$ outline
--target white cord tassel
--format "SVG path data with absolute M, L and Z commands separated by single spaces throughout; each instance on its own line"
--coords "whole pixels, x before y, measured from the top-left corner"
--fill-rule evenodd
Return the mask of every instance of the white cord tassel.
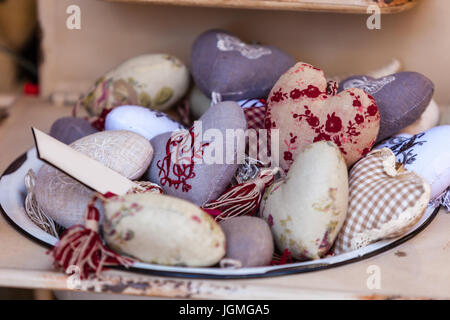
M 220 102 L 222 102 L 222 98 L 220 93 L 216 92 L 212 92 L 211 95 L 211 106 L 212 106 Z
M 25 184 L 27 191 L 27 195 L 25 201 L 25 210 L 27 215 L 31 220 L 35 224 L 44 231 L 53 236 L 58 238 L 58 234 L 56 228 L 55 222 L 49 217 L 45 213 L 40 207 L 35 198 L 34 191 L 36 178 L 34 172 L 30 169 L 27 173 L 25 177 Z
M 443 206 L 450 214 L 450 186 L 449 188 L 445 190 L 442 194 L 435 199 L 430 201 L 430 206 L 432 206 L 434 208 L 438 208 L 436 207 Z
M 253 215 L 259 206 L 262 195 L 265 189 L 274 182 L 275 176 L 281 169 L 277 167 L 273 168 L 262 169 L 257 177 L 253 179 L 235 186 L 231 188 L 217 199 L 204 205 L 203 208 L 217 210 L 222 213 L 215 218 L 216 221 L 226 220 L 241 215 Z

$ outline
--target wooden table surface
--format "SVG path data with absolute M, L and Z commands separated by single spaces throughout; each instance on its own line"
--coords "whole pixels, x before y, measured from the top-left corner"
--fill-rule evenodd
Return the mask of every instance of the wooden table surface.
M 450 215 L 441 210 L 433 221 L 426 229 L 409 241 L 387 252 L 363 261 L 324 271 L 279 277 L 245 280 L 213 280 L 169 278 L 141 275 L 128 272 L 106 271 L 99 281 L 84 286 L 84 291 L 95 292 L 130 294 L 174 298 L 259 299 L 302 299 L 306 298 L 379 299 L 404 298 L 450 298 Z M 15 230 L 0 215 L 0 286 L 8 287 L 68 290 L 66 277 L 63 273 L 53 270 L 51 260 L 46 253 L 46 249 L 29 240 Z M 34 126 L 42 130 L 48 130 L 52 122 L 59 117 L 70 114 L 70 108 L 53 106 L 36 98 L 20 98 L 11 110 L 11 116 L 0 124 L 0 170 L 4 170 L 14 159 L 33 145 L 30 127 Z M 370 276 L 369 272 L 373 266 L 380 272 L 380 289 L 371 289 L 367 284 Z

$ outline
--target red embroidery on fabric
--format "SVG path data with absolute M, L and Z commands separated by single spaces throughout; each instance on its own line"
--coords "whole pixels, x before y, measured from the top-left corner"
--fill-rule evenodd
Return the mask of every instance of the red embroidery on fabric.
M 282 90 L 281 88 L 273 94 L 270 101 L 273 102 L 279 102 L 285 100 L 283 99 L 287 99 L 287 94 L 282 92 Z
M 378 108 L 376 104 L 374 104 L 370 105 L 367 109 L 367 111 L 366 115 L 371 116 L 375 116 L 378 112 Z
M 344 92 L 350 96 L 350 101 L 345 99 L 336 102 L 348 104 L 355 109 L 345 108 L 341 111 L 332 111 L 340 106 L 331 106 L 327 113 L 327 105 L 325 100 L 335 97 L 340 98 L 345 98 L 337 93 L 338 85 L 335 81 L 329 81 L 326 88 L 318 87 L 308 83 L 300 74 L 307 68 L 313 70 L 321 70 L 307 64 L 301 64 L 299 67 L 288 73 L 296 78 L 295 87 L 285 88 L 281 87 L 271 93 L 266 113 L 265 124 L 265 129 L 278 128 L 286 124 L 281 108 L 287 106 L 290 110 L 290 114 L 296 123 L 296 128 L 304 128 L 308 133 L 307 137 L 301 136 L 301 144 L 312 138 L 313 143 L 321 141 L 330 141 L 335 143 L 343 155 L 347 155 L 349 150 L 354 149 L 353 145 L 358 145 L 365 129 L 371 127 L 366 125 L 380 120 L 380 116 L 376 102 L 372 96 L 368 95 L 369 101 L 367 101 L 366 96 L 350 89 Z M 296 152 L 292 152 L 297 148 L 296 143 L 289 142 L 294 134 L 289 132 L 290 137 L 284 136 L 282 149 L 280 155 L 287 165 L 293 162 Z M 357 151 L 363 153 L 369 152 L 370 148 Z M 277 111 L 272 116 L 272 108 Z M 319 102 L 316 107 L 314 98 Z M 304 104 L 304 112 L 300 111 Z M 308 131 L 305 126 L 310 127 Z M 286 94 L 283 90 L 288 90 Z
M 364 122 L 364 117 L 362 115 L 358 114 L 356 114 L 355 117 L 355 122 L 358 124 L 360 124 Z
M 340 118 L 335 115 L 335 112 L 333 112 L 330 116 L 328 113 L 325 128 L 326 131 L 332 133 L 336 133 L 342 130 L 342 122 L 341 118 Z
M 294 113 L 293 116 L 294 119 L 303 120 L 301 119 L 305 118 L 311 128 L 317 127 L 320 123 L 320 122 L 319 118 L 312 113 L 306 105 L 304 106 L 305 110 L 304 114 L 299 115 Z
M 353 106 L 356 107 L 362 107 L 362 104 L 360 100 L 359 101 L 360 96 L 357 96 L 355 100 L 353 100 Z
M 316 116 L 309 110 L 308 106 L 304 106 L 305 110 L 304 114 L 293 114 L 293 118 L 301 122 L 304 117 L 307 122 L 317 135 L 317 136 L 313 138 L 313 143 L 321 141 L 333 141 L 339 148 L 343 154 L 347 154 L 347 153 L 342 146 L 343 142 L 343 136 L 341 132 L 340 136 L 338 133 L 342 131 L 343 127 L 341 117 L 336 116 L 335 112 L 327 115 L 327 120 L 325 125 L 320 125 L 320 119 Z M 289 155 L 285 151 L 284 158 L 285 160 L 289 159 Z M 358 133 L 353 135 L 360 135 Z M 336 134 L 333 137 L 332 134 Z M 288 150 L 290 148 L 288 145 Z M 292 133 L 289 134 L 292 136 Z
M 288 149 L 288 150 L 284 152 L 283 159 L 287 162 L 293 162 L 293 155 L 292 151 L 294 151 L 298 148 L 295 145 L 297 138 L 297 136 L 294 136 L 293 133 L 289 133 L 290 137 L 289 141 L 285 140 L 284 142 Z
M 362 156 L 366 156 L 370 151 L 370 148 L 365 148 L 361 153 Z M 373 144 L 372 142 L 371 147 Z
M 337 116 L 335 112 L 327 115 L 327 119 L 325 125 L 320 125 L 320 119 L 312 113 L 312 111 L 305 105 L 305 110 L 304 114 L 299 114 L 293 113 L 293 118 L 299 121 L 305 119 L 312 130 L 313 128 L 317 136 L 313 138 L 313 142 L 326 141 L 333 141 L 339 148 L 344 155 L 348 154 L 343 147 L 343 143 L 356 143 L 352 138 L 358 136 L 362 133 L 357 130 L 357 125 L 362 124 L 365 120 L 364 116 L 360 114 L 356 114 L 355 118 L 355 122 L 349 121 L 345 131 L 346 135 L 345 138 L 342 132 L 343 126 L 341 118 Z M 376 104 L 371 104 L 365 113 L 366 117 L 377 115 L 378 111 Z M 353 104 L 355 106 L 362 107 L 359 97 L 354 95 L 356 94 L 350 92 L 351 95 L 355 97 Z M 284 158 L 286 161 L 290 161 L 290 151 L 284 153 Z
M 166 156 L 157 162 L 157 166 L 159 169 L 160 184 L 163 186 L 167 185 L 176 189 L 180 187 L 183 192 L 189 192 L 193 187 L 187 182 L 196 176 L 194 171 L 195 165 L 195 159 L 201 159 L 203 156 L 204 148 L 210 144 L 208 143 L 196 143 L 199 134 L 196 135 L 192 126 L 188 131 L 182 131 L 169 138 L 166 145 Z M 173 173 L 174 178 L 170 177 Z
M 266 129 L 276 128 L 276 124 L 274 120 L 273 122 L 270 117 L 270 113 L 268 113 L 266 112 L 265 120 L 264 121 L 264 125 Z
M 313 139 L 313 143 L 325 140 L 326 141 L 331 141 L 331 136 L 323 132 L 321 132 Z
M 287 162 L 292 162 L 293 160 L 293 156 L 292 152 L 289 151 L 285 151 L 284 154 L 284 160 Z
M 298 99 L 302 97 L 315 98 L 319 97 L 323 92 L 320 91 L 317 87 L 312 85 L 308 85 L 307 89 L 301 90 L 297 89 L 297 88 L 292 90 L 290 93 L 290 97 L 295 100 L 296 99 Z
M 347 128 L 346 134 L 350 137 L 350 142 L 352 142 L 352 141 L 351 137 L 355 136 L 359 136 L 360 134 L 360 133 L 355 126 L 357 124 L 350 121 L 349 122 Z
M 331 96 L 335 96 L 337 94 L 338 90 L 338 83 L 334 81 L 329 81 L 327 84 L 327 88 L 326 90 L 327 94 Z M 328 98 L 326 95 L 325 98 Z
M 321 71 L 322 71 L 321 69 L 313 66 L 309 64 L 304 63 L 302 64 L 301 65 L 301 66 L 309 68 L 314 70 Z

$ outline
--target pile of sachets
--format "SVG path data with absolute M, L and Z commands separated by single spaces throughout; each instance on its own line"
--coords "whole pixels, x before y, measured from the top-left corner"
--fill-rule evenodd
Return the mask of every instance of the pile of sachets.
M 76 109 L 85 109 L 90 117 L 73 117 L 58 119 L 49 134 L 130 179 L 152 183 L 155 187 L 149 192 L 111 197 L 95 204 L 101 214 L 102 238 L 106 245 L 119 254 L 150 263 L 185 266 L 222 266 L 249 267 L 276 264 L 281 256 L 289 256 L 291 261 L 318 259 L 355 250 L 382 239 L 397 237 L 407 232 L 419 221 L 429 206 L 450 205 L 450 126 L 438 126 L 439 110 L 433 100 L 434 85 L 426 76 L 415 72 L 401 72 L 375 79 L 369 76 L 352 76 L 339 82 L 329 81 L 322 70 L 307 63 L 297 62 L 288 54 L 274 47 L 245 43 L 230 33 L 220 30 L 210 30 L 200 35 L 193 44 L 189 70 L 178 58 L 165 54 L 150 54 L 132 58 L 99 79 L 88 93 L 80 99 Z M 84 223 L 87 207 L 96 192 L 52 166 L 44 164 L 36 174 L 34 195 L 41 210 L 64 230 Z

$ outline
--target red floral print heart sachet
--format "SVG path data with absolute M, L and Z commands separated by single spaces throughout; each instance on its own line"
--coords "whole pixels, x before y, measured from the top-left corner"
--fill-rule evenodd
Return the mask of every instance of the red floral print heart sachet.
M 334 142 L 343 154 L 348 167 L 369 153 L 376 139 L 380 124 L 380 115 L 374 98 L 360 89 L 349 89 L 336 94 L 334 89 L 330 91 L 323 71 L 308 64 L 300 62 L 283 74 L 272 89 L 268 98 L 268 105 L 265 120 L 265 128 L 270 129 L 279 129 L 279 159 L 281 167 L 287 171 L 296 157 L 304 148 L 312 143 L 325 140 Z

